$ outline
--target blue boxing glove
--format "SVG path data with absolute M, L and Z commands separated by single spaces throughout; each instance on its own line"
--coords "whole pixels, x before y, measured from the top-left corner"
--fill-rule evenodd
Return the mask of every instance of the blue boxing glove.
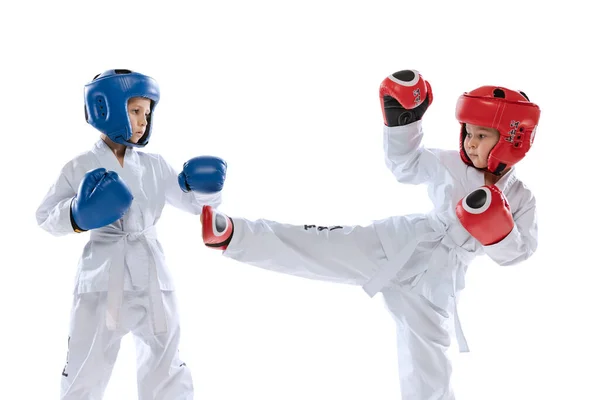
M 192 191 L 207 194 L 215 193 L 221 191 L 223 187 L 226 175 L 227 165 L 225 161 L 220 158 L 212 156 L 200 156 L 191 159 L 184 164 L 183 171 L 178 175 L 179 186 L 183 192 L 187 192 Z
M 71 202 L 71 222 L 73 227 L 76 232 L 80 232 L 102 227 L 122 218 L 132 204 L 133 197 L 125 183 L 116 172 L 112 171 L 107 172 L 105 168 L 97 168 L 86 173 L 79 186 L 78 192 Z

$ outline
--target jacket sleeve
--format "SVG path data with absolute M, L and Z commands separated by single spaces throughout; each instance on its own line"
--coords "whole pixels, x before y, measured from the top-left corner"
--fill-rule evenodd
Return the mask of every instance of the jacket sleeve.
M 166 201 L 173 206 L 183 211 L 197 215 L 201 214 L 203 205 L 209 205 L 216 208 L 221 204 L 221 192 L 210 194 L 204 194 L 191 191 L 186 193 L 180 189 L 178 179 L 178 174 L 172 166 L 161 157 L 159 158 L 162 165 L 163 177 L 165 181 L 166 197 Z
M 442 164 L 439 158 L 439 154 L 440 150 L 434 149 L 426 149 L 421 143 L 423 135 L 421 120 L 408 125 L 395 127 L 390 127 L 384 126 L 384 142 L 385 164 L 399 182 L 411 184 L 419 184 L 431 181 L 440 168 Z
M 535 198 L 531 195 L 525 205 L 513 215 L 515 224 L 511 232 L 501 241 L 495 244 L 483 247 L 487 255 L 499 265 L 504 266 L 515 265 L 527 259 L 533 255 L 537 248 L 538 242 L 538 231 Z
M 76 188 L 68 177 L 73 174 L 69 174 L 69 164 L 64 167 L 55 183 L 50 188 L 36 212 L 36 218 L 39 226 L 50 233 L 56 236 L 62 236 L 71 233 L 75 233 L 71 223 L 70 208 L 71 202 L 76 193 Z

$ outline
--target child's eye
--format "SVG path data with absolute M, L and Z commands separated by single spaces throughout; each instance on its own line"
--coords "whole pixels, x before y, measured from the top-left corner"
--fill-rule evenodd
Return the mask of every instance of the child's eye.
M 479 135 L 480 139 L 484 139 L 486 136 L 483 134 L 481 134 Z

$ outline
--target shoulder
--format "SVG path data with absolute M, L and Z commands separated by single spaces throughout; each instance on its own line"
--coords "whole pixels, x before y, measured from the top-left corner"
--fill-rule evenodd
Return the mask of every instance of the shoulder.
M 525 200 L 534 202 L 535 200 L 535 196 L 533 192 L 530 188 L 529 186 L 519 179 L 516 179 L 515 183 L 513 185 L 514 188 L 517 193 L 518 194 L 525 199 Z
M 67 184 L 75 189 L 85 174 L 88 171 L 98 167 L 96 160 L 91 151 L 86 151 L 78 154 L 70 160 L 62 164 L 58 177 L 55 184 L 58 185 L 63 185 Z
M 61 172 L 65 173 L 70 172 L 83 168 L 83 169 L 91 167 L 95 159 L 93 155 L 92 151 L 85 151 L 78 154 L 69 161 L 64 164 L 61 170 Z
M 515 176 L 514 175 L 514 180 L 508 189 L 504 191 L 506 197 L 508 201 L 513 212 L 517 212 L 523 210 L 532 209 L 536 207 L 536 198 L 532 190 L 522 181 Z

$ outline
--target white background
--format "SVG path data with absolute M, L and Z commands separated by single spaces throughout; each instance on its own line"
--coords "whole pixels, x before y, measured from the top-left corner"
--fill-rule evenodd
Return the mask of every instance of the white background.
M 56 399 L 65 358 L 73 278 L 87 234 L 55 238 L 37 227 L 34 212 L 62 166 L 80 152 L 89 150 L 100 134 L 84 122 L 83 85 L 105 69 L 127 68 L 155 77 L 163 93 L 155 114 L 153 136 L 145 151 L 160 153 L 177 168 L 194 155 L 218 154 L 230 163 L 221 209 L 231 215 L 302 224 L 361 224 L 391 215 L 429 211 L 425 188 L 398 184 L 384 166 L 378 86 L 390 72 L 415 67 L 432 83 L 435 98 L 423 121 L 427 147 L 457 148 L 459 127 L 453 116 L 459 94 L 485 84 L 521 89 L 543 109 L 534 148 L 518 167 L 518 175 L 535 192 L 539 204 L 540 246 L 534 257 L 518 266 L 501 268 L 482 256 L 470 268 L 459 309 L 472 352 L 461 356 L 453 352 L 456 399 L 599 399 L 598 290 L 598 200 L 593 194 L 598 168 L 598 21 L 587 2 L 347 1 L 330 0 L 173 2 L 154 3 L 148 1 L 90 2 L 39 1 L 3 3 L 0 13 L 1 54 L 0 119 L 3 217 L 0 351 L 0 399 Z M 198 218 L 168 207 L 158 225 L 159 235 L 177 284 L 182 322 L 181 356 L 192 370 L 198 399 L 219 400 L 238 399 L 399 399 L 394 326 L 379 297 L 370 300 L 360 288 L 287 277 L 232 261 L 202 246 Z M 135 356 L 130 336 L 125 337 L 105 399 L 136 399 Z

